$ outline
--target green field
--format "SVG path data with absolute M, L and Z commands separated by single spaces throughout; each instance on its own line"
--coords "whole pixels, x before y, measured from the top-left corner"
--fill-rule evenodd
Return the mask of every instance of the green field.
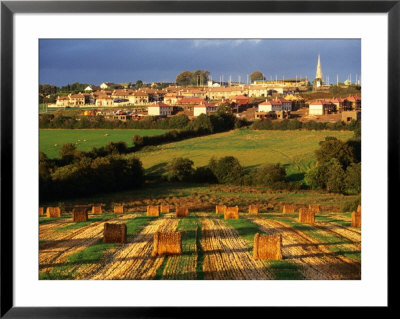
M 58 157 L 62 145 L 66 143 L 72 143 L 76 144 L 78 150 L 88 151 L 94 147 L 99 147 L 104 146 L 109 142 L 125 141 L 130 146 L 132 146 L 132 138 L 134 135 L 149 136 L 158 135 L 164 133 L 169 130 L 155 129 L 39 129 L 39 150 L 44 153 L 50 158 Z
M 257 167 L 267 163 L 280 163 L 286 166 L 288 175 L 300 174 L 306 171 L 315 161 L 314 151 L 319 148 L 319 142 L 323 140 L 328 136 L 333 136 L 343 140 L 347 140 L 353 136 L 353 131 L 310 131 L 306 130 L 286 131 L 281 130 L 259 131 L 245 129 L 227 132 L 156 146 L 149 147 L 139 152 L 135 153 L 141 160 L 148 174 L 162 174 L 166 163 L 174 157 L 186 157 L 191 159 L 194 163 L 195 167 L 206 165 L 212 156 L 221 157 L 230 155 L 236 157 L 244 167 L 249 168 Z

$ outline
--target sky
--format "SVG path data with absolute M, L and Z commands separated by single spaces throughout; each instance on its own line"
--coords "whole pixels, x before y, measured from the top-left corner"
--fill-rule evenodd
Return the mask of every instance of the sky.
M 213 80 L 218 81 L 223 77 L 224 81 L 238 81 L 240 75 L 241 81 L 246 83 L 248 75 L 255 71 L 261 71 L 268 80 L 300 77 L 307 77 L 311 81 L 315 78 L 318 54 L 321 58 L 321 64 L 324 81 L 329 77 L 329 83 L 336 83 L 338 75 L 340 83 L 351 77 L 352 83 L 361 76 L 361 39 L 214 39 L 73 39 L 39 39 L 39 84 L 51 84 L 60 86 L 75 82 L 98 85 L 104 82 L 125 83 L 140 80 L 147 83 L 156 82 L 175 82 L 176 76 L 183 71 L 208 70 Z

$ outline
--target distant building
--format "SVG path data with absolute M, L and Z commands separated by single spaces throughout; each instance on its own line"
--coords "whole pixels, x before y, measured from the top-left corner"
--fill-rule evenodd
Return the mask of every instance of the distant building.
M 79 107 L 84 105 L 85 103 L 85 96 L 81 93 L 77 94 L 70 94 L 68 95 L 69 99 L 69 105 L 75 107 Z
M 234 97 L 230 100 L 238 105 L 245 105 L 249 104 L 249 98 L 247 96 L 241 95 L 239 95 Z
M 314 82 L 314 88 L 318 88 L 322 86 L 323 84 L 323 77 L 322 70 L 321 66 L 320 55 L 318 55 L 318 60 L 317 65 L 316 76 Z
M 337 110 L 342 110 L 344 108 L 345 104 L 345 100 L 339 97 L 340 98 L 335 98 L 331 100 L 331 104 L 332 102 L 336 107 Z
M 106 106 L 106 107 L 110 106 L 114 106 L 113 98 L 110 96 L 106 94 L 100 94 L 102 95 L 97 95 L 96 98 L 95 105 L 98 106 Z
M 280 98 L 272 100 L 263 102 L 258 105 L 258 112 L 273 112 L 271 111 L 278 112 L 283 111 L 288 112 L 292 111 L 292 102 L 283 98 Z
M 197 117 L 198 116 L 202 114 L 204 114 L 208 115 L 216 111 L 217 107 L 213 104 L 205 102 L 203 102 L 198 105 L 195 105 L 193 108 L 193 116 Z
M 64 107 L 69 106 L 69 97 L 67 96 L 57 96 L 56 105 L 58 107 Z
M 342 121 L 346 122 L 347 123 L 353 121 L 351 120 L 360 121 L 361 119 L 361 111 L 343 111 L 342 114 Z
M 130 103 L 136 105 L 145 105 L 149 103 L 149 96 L 147 93 L 139 91 L 137 91 L 133 93 L 128 97 Z
M 314 101 L 309 104 L 309 115 L 322 115 L 331 113 L 335 108 L 335 105 L 330 102 L 331 101 L 317 100 L 319 101 Z
M 148 115 L 151 116 L 168 116 L 172 114 L 172 106 L 166 104 L 162 102 L 158 102 L 148 106 Z
M 263 102 L 258 105 L 258 112 L 266 112 L 277 111 L 281 111 L 282 109 L 282 104 L 280 101 L 276 100 L 270 100 L 272 101 L 267 101 Z
M 179 100 L 183 97 L 182 96 L 176 93 L 172 93 L 166 93 L 163 98 L 164 99 L 164 103 L 171 105 L 173 105 L 177 104 L 178 100 Z
M 101 89 L 104 90 L 111 88 L 112 85 L 116 85 L 114 83 L 110 82 L 103 82 L 100 86 Z

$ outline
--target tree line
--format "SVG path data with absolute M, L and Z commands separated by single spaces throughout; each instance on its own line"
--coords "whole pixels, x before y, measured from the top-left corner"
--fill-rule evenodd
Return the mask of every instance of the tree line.
M 296 130 L 300 129 L 313 130 L 350 130 L 355 131 L 361 129 L 361 122 L 353 120 L 348 123 L 342 122 L 344 121 L 334 123 L 310 121 L 306 122 L 301 122 L 296 119 L 285 119 L 281 121 L 272 120 L 268 119 L 263 119 L 261 120 L 257 120 L 250 125 L 250 129 L 257 130 Z

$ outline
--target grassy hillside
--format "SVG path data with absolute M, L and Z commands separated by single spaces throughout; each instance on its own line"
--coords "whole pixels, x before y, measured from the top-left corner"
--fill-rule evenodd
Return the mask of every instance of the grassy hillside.
M 39 129 L 39 150 L 45 153 L 48 157 L 53 158 L 57 157 L 63 143 L 74 143 L 79 150 L 86 151 L 90 150 L 93 147 L 99 147 L 104 146 L 109 142 L 125 141 L 130 146 L 132 146 L 132 139 L 133 135 L 150 136 L 162 134 L 168 130 L 156 129 L 96 129 Z
M 239 159 L 241 165 L 247 168 L 257 167 L 266 163 L 280 163 L 285 165 L 288 175 L 292 175 L 292 179 L 300 179 L 295 176 L 306 171 L 315 160 L 314 151 L 319 148 L 319 142 L 329 136 L 334 136 L 345 141 L 353 136 L 353 131 L 259 131 L 243 129 L 207 136 L 201 137 L 164 145 L 149 147 L 139 152 L 135 153 L 141 160 L 148 174 L 162 174 L 166 163 L 174 157 L 187 157 L 194 161 L 195 167 L 206 165 L 212 156 L 220 157 L 231 155 Z

